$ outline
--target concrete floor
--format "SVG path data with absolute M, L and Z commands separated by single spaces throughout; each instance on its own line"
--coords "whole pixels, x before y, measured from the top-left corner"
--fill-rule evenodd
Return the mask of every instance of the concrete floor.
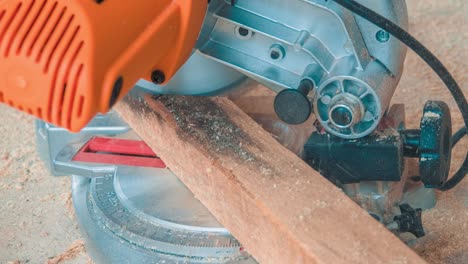
M 69 177 L 53 178 L 43 165 L 36 152 L 33 122 L 33 118 L 0 104 L 0 202 L 0 263 L 21 261 L 17 263 L 45 263 L 50 259 L 66 251 L 76 240 L 80 240 L 80 234 L 74 216 L 71 202 L 70 181 Z M 80 253 L 72 260 L 64 263 L 86 263 L 88 258 L 85 253 Z
M 80 243 L 80 234 L 73 213 L 70 197 L 70 181 L 69 177 L 53 178 L 40 161 L 35 151 L 35 144 L 33 118 L 0 104 L 0 263 L 86 263 L 90 262 L 84 248 Z M 468 9 L 466 0 L 426 1 L 408 0 L 411 31 L 424 43 L 441 58 L 459 82 L 466 95 L 468 91 L 467 69 L 468 63 L 468 26 L 467 19 Z M 446 193 L 438 193 L 439 202 L 435 208 L 424 213 L 424 220 L 428 234 L 412 247 L 430 263 L 468 263 L 468 179 L 455 189 Z M 413 54 L 409 53 L 403 78 L 393 102 L 402 102 L 407 104 L 408 123 L 411 128 L 418 125 L 423 105 L 426 100 L 437 99 L 449 102 L 453 112 L 452 118 L 456 128 L 462 127 L 462 121 L 453 101 L 431 70 Z M 465 139 L 455 151 L 453 167 L 458 167 L 464 157 L 468 140 Z

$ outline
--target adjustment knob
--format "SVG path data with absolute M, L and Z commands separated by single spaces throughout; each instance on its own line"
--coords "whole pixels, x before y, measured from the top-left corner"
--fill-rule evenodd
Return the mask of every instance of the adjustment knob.
M 312 105 L 310 101 L 307 97 L 308 93 L 313 89 L 314 85 L 310 80 L 303 79 L 297 89 L 286 89 L 277 94 L 274 101 L 274 108 L 275 112 L 280 119 L 286 123 L 295 125 L 303 123 L 308 119 L 312 112 Z
M 400 207 L 401 215 L 395 216 L 394 219 L 398 226 L 398 232 L 402 233 L 407 232 L 411 233 L 418 238 L 426 235 L 422 223 L 422 209 L 418 208 L 416 209 L 412 208 L 409 204 L 402 204 L 398 207 Z
M 451 140 L 452 128 L 450 111 L 448 106 L 445 102 L 437 101 L 429 101 L 424 105 L 423 116 L 420 123 L 420 130 L 405 130 L 400 132 L 403 140 L 404 155 L 408 157 L 419 157 L 419 171 L 421 180 L 427 188 L 436 188 L 442 186 L 448 178 L 451 160 Z
M 451 116 L 449 108 L 445 102 L 439 101 L 428 101 L 425 105 L 420 125 L 421 132 L 420 139 L 420 143 L 419 168 L 421 179 L 425 186 L 433 188 L 439 187 L 443 185 L 447 179 L 450 167 L 451 159 L 451 139 L 452 131 Z

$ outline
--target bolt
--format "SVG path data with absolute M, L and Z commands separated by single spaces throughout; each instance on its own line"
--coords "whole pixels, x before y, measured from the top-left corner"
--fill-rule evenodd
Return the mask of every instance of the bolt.
M 239 35 L 244 37 L 248 35 L 249 34 L 249 30 L 243 27 L 239 27 L 238 30 Z
M 151 79 L 154 84 L 160 84 L 164 83 L 165 79 L 165 75 L 163 71 L 159 70 L 154 70 L 151 75 Z
M 270 58 L 274 60 L 278 60 L 284 58 L 285 54 L 285 51 L 284 47 L 279 44 L 275 44 L 271 46 L 269 51 L 270 53 Z
M 387 31 L 383 30 L 379 30 L 376 34 L 376 38 L 379 42 L 384 43 L 388 41 L 389 41 L 390 37 L 390 35 Z
M 348 107 L 344 105 L 338 105 L 333 108 L 331 112 L 331 119 L 335 124 L 341 128 L 345 128 L 350 126 L 352 124 L 353 120 L 353 115 L 352 110 Z
M 274 50 L 272 51 L 271 52 L 270 57 L 275 60 L 279 58 L 280 57 L 280 53 L 278 51 Z
M 358 123 L 362 120 L 364 111 L 363 106 L 359 98 L 347 93 L 345 93 L 334 97 L 328 106 L 328 114 L 331 124 L 340 129 L 345 129 L 350 127 Z

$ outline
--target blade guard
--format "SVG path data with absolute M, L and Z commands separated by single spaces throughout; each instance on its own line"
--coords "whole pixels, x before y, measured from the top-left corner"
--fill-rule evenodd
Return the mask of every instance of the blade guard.
M 200 31 L 206 11 L 207 1 L 199 0 L 140 0 L 134 1 L 84 0 L 7 0 L 0 2 L 0 101 L 56 125 L 64 127 L 72 131 L 78 131 L 86 125 L 97 112 L 105 113 L 132 88 L 138 79 L 143 78 L 149 79 L 154 70 L 164 73 L 165 81 L 170 79 L 189 56 Z

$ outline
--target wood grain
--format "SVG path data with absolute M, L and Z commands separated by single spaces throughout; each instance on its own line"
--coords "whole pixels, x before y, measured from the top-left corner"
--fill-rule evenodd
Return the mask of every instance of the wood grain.
M 424 263 L 424 261 L 385 228 L 374 220 L 342 192 L 297 157 L 282 146 L 241 110 L 226 98 L 177 97 L 162 96 L 158 98 L 147 96 L 139 100 L 128 97 L 114 108 L 153 150 L 165 161 L 167 165 L 224 226 L 230 230 L 233 234 L 260 263 Z

